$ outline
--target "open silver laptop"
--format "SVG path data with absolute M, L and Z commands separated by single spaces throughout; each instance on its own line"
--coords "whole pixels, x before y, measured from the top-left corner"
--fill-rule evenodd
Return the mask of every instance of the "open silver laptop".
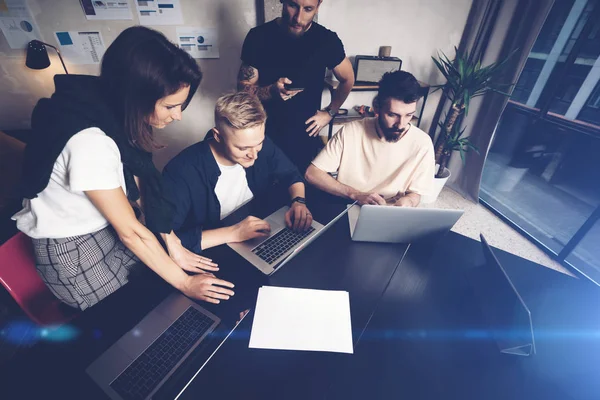
M 278 270 L 346 213 L 348 209 L 345 209 L 329 222 L 325 226 L 320 223 L 313 220 L 311 227 L 307 231 L 297 233 L 286 227 L 285 220 L 285 214 L 289 208 L 286 205 L 264 219 L 271 225 L 271 233 L 268 237 L 252 239 L 241 243 L 228 243 L 230 247 L 266 275 L 270 275 Z
M 397 243 L 410 243 L 430 237 L 445 233 L 451 229 L 465 211 L 461 210 L 452 210 L 428 208 L 397 207 L 393 206 L 366 205 L 362 206 L 354 205 L 349 208 L 348 215 L 352 240 L 357 241 Z
M 141 321 L 94 361 L 85 371 L 110 398 L 116 400 L 141 399 L 150 399 L 189 356 L 217 327 L 222 322 L 219 318 L 182 294 L 177 293 L 169 296 L 144 317 Z

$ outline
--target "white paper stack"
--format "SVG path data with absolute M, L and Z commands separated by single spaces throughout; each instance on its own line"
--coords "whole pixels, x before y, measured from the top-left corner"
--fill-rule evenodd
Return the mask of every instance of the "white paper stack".
M 336 352 L 347 353 L 353 353 L 353 348 L 349 296 L 348 292 L 263 286 L 259 291 L 249 345 L 250 348 Z

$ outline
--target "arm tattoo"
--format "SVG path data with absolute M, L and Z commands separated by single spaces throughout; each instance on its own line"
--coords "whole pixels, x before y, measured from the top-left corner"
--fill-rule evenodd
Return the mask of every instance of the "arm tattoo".
M 238 76 L 238 90 L 248 92 L 257 95 L 258 98 L 263 101 L 268 100 L 272 97 L 272 89 L 271 85 L 264 87 L 259 87 L 257 83 L 253 84 L 248 82 L 257 77 L 257 70 L 253 67 L 246 64 L 242 64 L 239 71 Z
M 256 76 L 256 69 L 246 64 L 242 64 L 239 71 L 238 76 L 238 81 L 248 81 L 252 79 Z
M 238 90 L 241 91 L 245 91 L 250 93 L 256 95 L 259 88 L 255 85 L 239 82 L 238 83 Z
M 258 87 L 256 91 L 256 95 L 258 96 L 260 100 L 268 100 L 272 98 L 272 89 L 271 85 L 266 87 Z

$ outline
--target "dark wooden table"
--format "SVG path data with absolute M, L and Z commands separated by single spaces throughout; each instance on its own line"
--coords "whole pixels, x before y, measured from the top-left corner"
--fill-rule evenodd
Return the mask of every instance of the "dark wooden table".
M 217 247 L 210 253 L 221 265 L 220 275 L 236 282 L 236 296 L 221 306 L 206 306 L 233 324 L 238 311 L 253 306 L 260 285 L 271 285 L 321 289 L 346 290 L 350 293 L 354 354 L 249 349 L 248 344 L 253 315 L 252 310 L 201 371 L 191 380 L 203 363 L 203 354 L 190 360 L 160 392 L 160 398 L 173 398 L 188 384 L 180 399 L 218 398 L 225 399 L 387 399 L 599 399 L 597 364 L 599 358 L 600 317 L 596 317 L 600 293 L 597 287 L 550 270 L 501 251 L 496 252 L 532 312 L 538 352 L 530 358 L 501 354 L 492 340 L 474 337 L 468 332 L 487 329 L 467 275 L 470 269 L 482 267 L 483 259 L 480 243 L 451 232 L 440 241 L 407 245 L 355 243 L 350 240 L 347 216 L 343 218 L 271 278 L 263 276 L 226 246 Z M 72 326 L 81 333 L 76 340 L 63 343 L 42 342 L 0 374 L 3 398 L 103 398 L 102 394 L 85 374 L 85 367 L 167 295 L 172 289 L 150 274 L 144 275 L 85 313 Z M 332 215 L 331 210 L 321 213 L 313 208 L 316 219 L 323 222 Z

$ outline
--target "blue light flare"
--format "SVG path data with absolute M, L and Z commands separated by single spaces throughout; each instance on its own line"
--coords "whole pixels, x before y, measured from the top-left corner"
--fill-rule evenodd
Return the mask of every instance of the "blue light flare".
M 16 345 L 21 345 L 30 346 L 40 341 L 55 342 L 65 342 L 73 340 L 79 336 L 79 330 L 69 325 L 53 326 L 49 326 L 41 327 L 28 320 L 16 320 L 7 322 L 0 330 L 0 341 Z

